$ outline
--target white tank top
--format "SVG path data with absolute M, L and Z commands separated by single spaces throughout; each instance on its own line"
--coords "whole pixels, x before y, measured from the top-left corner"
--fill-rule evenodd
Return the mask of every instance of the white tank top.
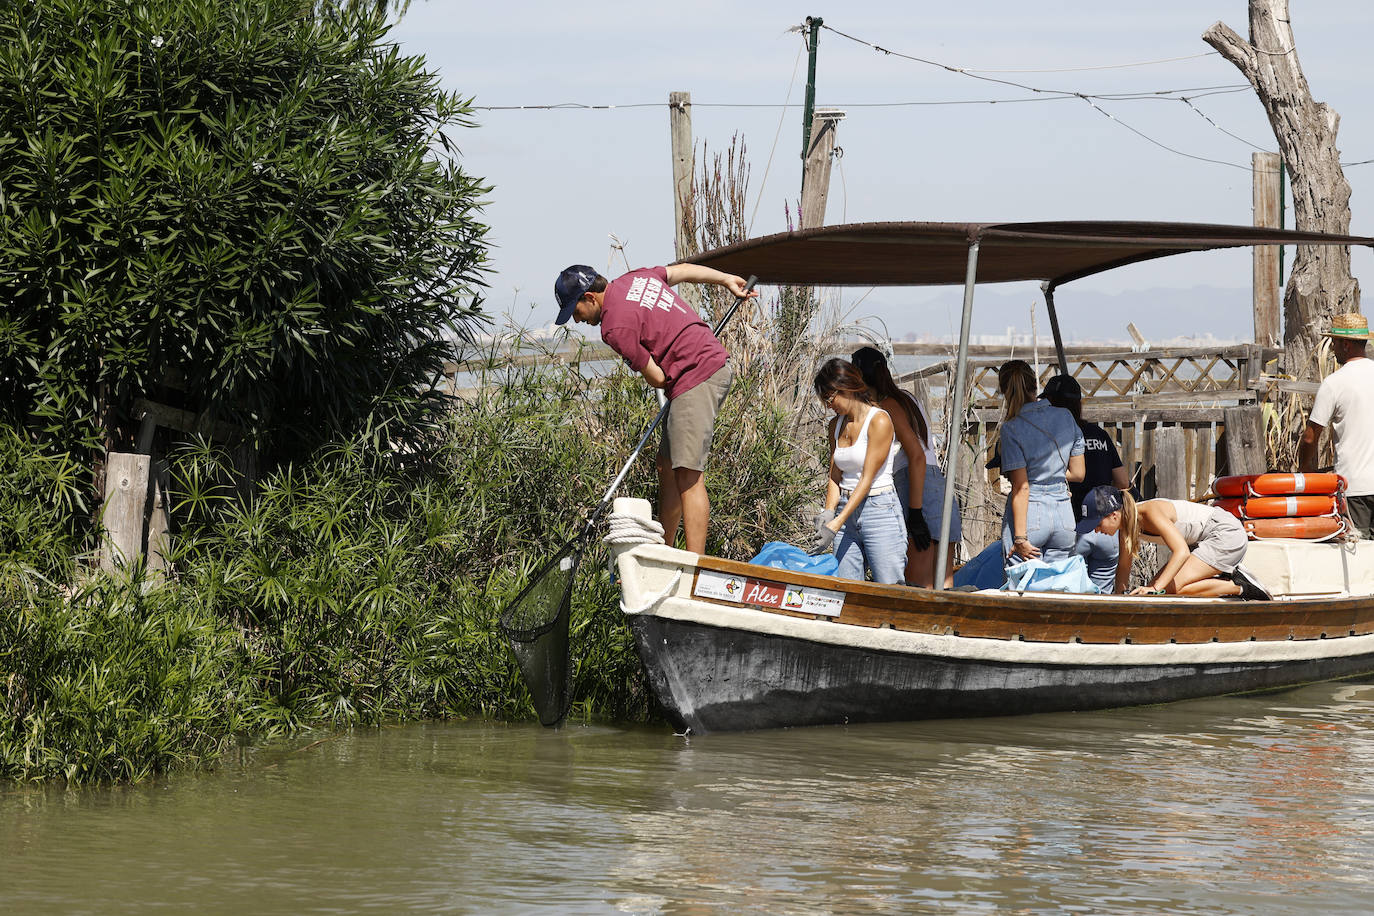
M 862 422 L 855 442 L 851 446 L 842 447 L 838 445 L 840 433 L 849 418 L 842 418 L 842 422 L 836 424 L 833 462 L 843 475 L 840 484 L 841 491 L 850 492 L 856 487 L 861 476 L 868 449 L 868 428 L 874 416 L 879 413 L 888 416 L 880 407 L 870 407 Z M 899 448 L 895 435 L 885 459 L 871 484 L 870 493 L 893 488 L 893 468 L 895 455 Z
M 938 467 L 938 457 L 935 451 L 929 443 L 930 431 L 930 422 L 926 411 L 920 400 L 916 398 L 907 392 L 901 391 L 902 395 L 910 400 L 920 415 L 927 432 L 927 438 L 921 442 L 926 461 L 927 467 Z M 894 451 L 895 455 L 893 469 L 894 473 L 899 473 L 906 470 L 909 465 L 909 458 L 904 449 L 894 435 Z M 919 429 L 914 429 L 917 434 L 919 439 Z

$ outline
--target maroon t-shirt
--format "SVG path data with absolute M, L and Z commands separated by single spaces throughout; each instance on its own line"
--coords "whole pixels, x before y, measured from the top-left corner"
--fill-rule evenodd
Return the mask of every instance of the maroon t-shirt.
M 700 384 L 726 364 L 728 353 L 696 311 L 677 295 L 668 284 L 666 267 L 633 270 L 610 282 L 604 295 L 600 328 L 602 340 L 625 359 L 634 371 L 642 371 L 651 357 L 666 375 L 665 394 L 670 400 Z

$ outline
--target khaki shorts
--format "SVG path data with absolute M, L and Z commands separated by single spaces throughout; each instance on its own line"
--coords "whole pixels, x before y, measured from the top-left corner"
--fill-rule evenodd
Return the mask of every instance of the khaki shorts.
M 1248 546 L 1248 537 L 1240 521 L 1225 510 L 1216 508 L 1205 524 L 1200 542 L 1191 549 L 1191 554 L 1224 574 L 1231 574 L 1244 557 Z
M 712 440 L 714 424 L 733 377 L 733 366 L 728 362 L 707 379 L 671 401 L 666 415 L 658 454 L 660 458 L 667 458 L 674 469 L 681 468 L 704 471 Z

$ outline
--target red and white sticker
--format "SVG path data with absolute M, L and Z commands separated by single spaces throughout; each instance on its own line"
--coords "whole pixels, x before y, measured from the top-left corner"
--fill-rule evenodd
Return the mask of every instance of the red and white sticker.
M 844 592 L 796 586 L 744 576 L 735 576 L 707 570 L 699 570 L 693 592 L 694 596 L 832 617 L 840 615 L 845 599 Z

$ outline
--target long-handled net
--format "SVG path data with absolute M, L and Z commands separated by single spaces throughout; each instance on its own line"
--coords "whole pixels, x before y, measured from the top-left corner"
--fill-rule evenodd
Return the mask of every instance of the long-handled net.
M 567 715 L 571 701 L 571 668 L 569 662 L 569 631 L 572 592 L 585 538 L 582 533 L 565 543 L 554 557 L 544 565 L 502 614 L 500 625 L 510 644 L 529 689 L 540 723 L 547 726 L 557 725 Z
M 560 724 L 571 706 L 571 669 L 569 647 L 571 600 L 578 569 L 587 541 L 618 488 L 647 441 L 666 415 L 669 405 L 665 404 L 645 430 L 621 470 L 580 532 L 561 546 L 556 554 L 537 571 L 529 583 L 501 614 L 500 625 L 520 666 L 541 724 L 551 726 Z M 757 278 L 749 277 L 744 296 L 738 297 L 713 330 L 717 336 L 753 288 Z

